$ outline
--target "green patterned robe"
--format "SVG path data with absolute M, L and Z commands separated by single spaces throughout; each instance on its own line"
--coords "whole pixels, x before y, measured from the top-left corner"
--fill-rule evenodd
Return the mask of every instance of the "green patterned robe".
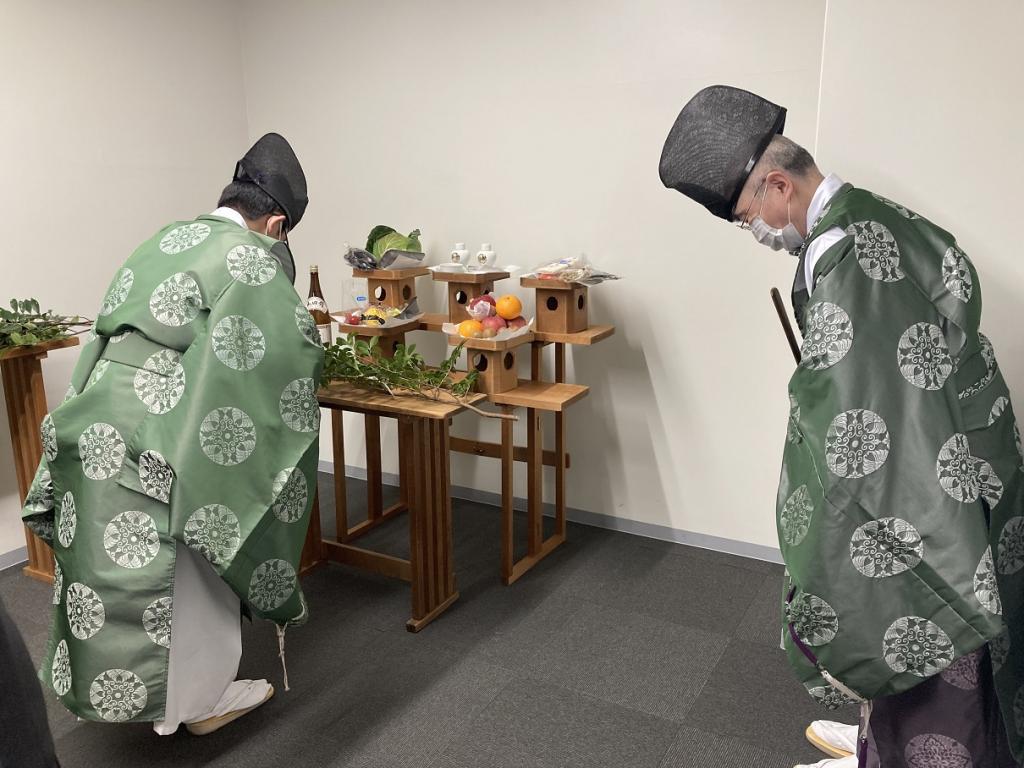
M 828 707 L 849 700 L 825 679 L 830 676 L 865 700 L 899 693 L 948 668 L 954 660 L 988 643 L 1011 748 L 1024 754 L 1024 472 L 1020 438 L 1008 392 L 989 340 L 979 332 L 981 293 L 976 270 L 950 234 L 900 205 L 848 185 L 840 189 L 809 233 L 808 242 L 835 226 L 848 235 L 822 255 L 815 267 L 815 286 L 810 295 L 794 293 L 795 312 L 804 334 L 802 360 L 789 384 L 791 411 L 777 505 L 779 540 L 787 566 L 784 644 L 791 664 L 812 695 Z
M 203 216 L 192 222 L 173 223 L 137 249 L 115 276 L 101 306 L 95 329 L 82 349 L 65 401 L 43 420 L 44 455 L 25 506 L 24 521 L 53 546 L 56 561 L 53 624 L 41 675 L 71 711 L 83 718 L 117 722 L 162 720 L 165 707 L 177 541 L 204 556 L 252 613 L 282 625 L 304 621 L 307 607 L 295 577 L 317 479 L 319 410 L 315 395 L 324 355 L 313 321 L 272 252 L 275 241 L 219 217 Z

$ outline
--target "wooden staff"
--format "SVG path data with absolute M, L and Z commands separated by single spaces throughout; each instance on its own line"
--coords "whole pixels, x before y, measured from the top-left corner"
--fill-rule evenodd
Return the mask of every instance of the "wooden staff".
M 796 363 L 799 364 L 801 360 L 800 348 L 791 325 L 789 321 L 781 295 L 778 289 L 773 287 L 770 292 L 771 297 Z

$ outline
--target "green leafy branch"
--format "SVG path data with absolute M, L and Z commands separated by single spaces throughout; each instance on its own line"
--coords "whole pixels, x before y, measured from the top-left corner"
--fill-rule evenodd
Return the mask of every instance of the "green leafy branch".
M 82 317 L 57 315 L 51 310 L 41 312 L 39 302 L 35 299 L 20 300 L 12 298 L 9 309 L 0 308 L 0 355 L 7 349 L 23 346 L 28 346 L 65 338 L 85 332 L 91 325 L 92 321 Z
M 340 380 L 359 386 L 384 391 L 391 395 L 412 395 L 435 401 L 453 400 L 463 407 L 488 417 L 507 418 L 506 414 L 496 414 L 479 409 L 467 401 L 479 374 L 475 370 L 461 376 L 455 376 L 455 366 L 463 347 L 458 346 L 438 368 L 428 367 L 424 359 L 416 350 L 415 345 L 398 344 L 392 357 L 384 356 L 379 346 L 379 337 L 371 337 L 368 341 L 351 333 L 344 339 L 339 339 L 325 350 L 325 364 L 320 384 L 325 387 L 332 381 Z

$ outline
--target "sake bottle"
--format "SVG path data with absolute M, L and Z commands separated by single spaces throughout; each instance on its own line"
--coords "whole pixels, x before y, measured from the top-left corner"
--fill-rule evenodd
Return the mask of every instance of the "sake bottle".
M 331 346 L 332 340 L 331 317 L 320 286 L 318 266 L 313 264 L 310 268 L 310 287 L 306 305 L 307 310 L 311 313 L 324 346 Z

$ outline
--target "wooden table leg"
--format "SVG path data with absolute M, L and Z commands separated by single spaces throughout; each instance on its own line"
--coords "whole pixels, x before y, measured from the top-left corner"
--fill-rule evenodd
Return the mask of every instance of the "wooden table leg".
M 514 452 L 513 423 L 511 419 L 502 419 L 501 424 L 501 452 L 500 456 L 501 472 L 502 528 L 502 546 L 501 562 L 503 584 L 510 585 L 515 563 L 514 552 L 514 509 L 513 505 L 514 491 Z M 509 406 L 503 406 L 502 411 L 506 414 L 512 414 L 513 408 Z
M 555 478 L 555 504 L 556 532 L 563 537 L 567 534 L 566 519 L 566 508 L 565 475 L 567 461 L 565 439 L 565 411 L 559 411 L 554 414 L 555 428 L 555 446 L 556 462 L 554 474 Z M 565 377 L 565 345 L 557 342 L 554 346 L 555 368 L 555 383 L 564 383 Z
M 365 423 L 366 466 L 367 474 L 367 509 L 369 521 L 376 521 L 383 515 L 383 496 L 380 421 L 380 416 L 372 414 L 365 414 Z
M 309 525 L 300 560 L 299 575 L 303 576 L 324 562 L 322 533 L 320 515 L 318 490 L 315 490 L 310 516 Z
M 448 419 L 435 419 L 400 417 L 399 421 L 408 420 L 411 431 L 408 469 L 410 477 L 409 499 L 410 515 L 410 539 L 412 582 L 412 618 L 406 623 L 409 632 L 418 632 L 437 617 L 457 599 L 452 552 L 453 544 L 450 493 Z
M 528 508 L 528 554 L 532 556 L 539 554 L 543 541 L 543 446 L 541 412 L 531 408 L 527 410 L 527 486 Z
M 345 413 L 339 409 L 331 408 L 334 475 L 334 491 L 336 526 L 336 537 L 339 542 L 347 542 L 349 538 L 349 531 L 347 509 L 347 490 L 343 419 Z
M 0 363 L 10 430 L 14 452 L 15 469 L 21 501 L 25 499 L 42 455 L 42 445 L 39 430 L 41 422 L 48 411 L 43 380 L 41 361 L 47 354 L 43 354 L 12 358 Z M 52 584 L 54 565 L 52 552 L 48 545 L 25 528 L 28 559 L 28 565 L 22 570 L 27 576 Z

